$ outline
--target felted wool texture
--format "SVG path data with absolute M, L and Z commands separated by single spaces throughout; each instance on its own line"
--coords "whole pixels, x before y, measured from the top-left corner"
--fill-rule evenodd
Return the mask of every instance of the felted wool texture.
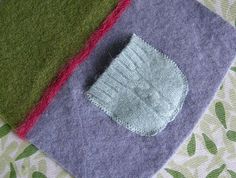
M 235 29 L 222 19 L 194 0 L 150 0 L 146 1 L 140 0 L 135 0 L 130 8 L 126 11 L 113 28 L 97 46 L 88 59 L 81 65 L 77 69 L 57 96 L 54 101 L 45 112 L 36 126 L 27 136 L 29 140 L 61 164 L 65 168 L 77 177 L 83 177 L 87 178 L 96 177 L 129 178 L 148 178 L 155 172 L 159 170 L 192 129 L 210 102 L 220 84 L 236 53 L 236 34 Z M 156 136 L 148 137 L 139 136 L 114 122 L 105 113 L 88 101 L 85 93 L 96 80 L 99 74 L 103 73 L 106 67 L 126 45 L 133 32 L 156 49 L 169 56 L 186 76 L 189 86 L 189 91 L 182 109 L 173 122 L 169 123 L 165 129 Z
M 90 35 L 100 24 L 115 6 L 119 0 L 104 0 L 100 1 L 88 0 L 51 0 L 47 1 L 21 0 L 2 0 L 0 3 L 0 42 L 1 44 L 0 51 L 0 117 L 2 118 L 13 127 L 18 126 L 39 100 L 43 92 L 55 76 L 59 69 L 63 67 L 65 62 L 83 47 L 83 45 Z
M 168 123 L 173 120 L 181 109 L 188 90 L 187 79 L 174 62 L 162 53 L 161 53 L 146 43 L 144 41 L 134 34 L 129 43 L 116 58 L 97 81 L 92 86 L 87 93 L 89 100 L 111 117 L 114 121 L 132 131 L 143 136 L 151 136 L 155 135 L 165 128 Z

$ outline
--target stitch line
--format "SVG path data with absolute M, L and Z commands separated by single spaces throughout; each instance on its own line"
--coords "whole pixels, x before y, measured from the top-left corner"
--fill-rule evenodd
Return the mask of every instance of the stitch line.
M 122 63 L 124 62 L 120 59 L 121 56 L 126 58 L 127 60 L 131 60 L 134 65 L 137 65 L 135 61 L 134 62 L 132 58 L 127 58 L 126 54 L 130 57 L 126 50 L 127 50 L 127 48 L 134 50 L 128 45 L 133 42 L 132 39 L 135 38 L 142 41 L 146 46 L 145 46 L 154 51 L 170 64 L 173 64 L 174 68 L 174 72 L 180 76 L 182 80 L 183 84 L 183 88 L 178 104 L 174 107 L 176 108 L 168 118 L 167 122 L 163 121 L 163 125 L 162 125 L 155 129 L 148 132 L 142 130 L 126 122 L 117 116 L 115 116 L 112 112 L 107 109 L 107 107 L 95 100 L 96 96 L 90 93 L 90 91 L 86 92 L 86 94 L 88 98 L 88 100 L 94 104 L 108 115 L 119 124 L 125 127 L 131 131 L 136 133 L 142 136 L 153 136 L 161 131 L 166 127 L 169 122 L 173 121 L 178 113 L 182 107 L 184 103 L 184 100 L 187 95 L 188 91 L 188 82 L 186 77 L 185 76 L 174 61 L 173 61 L 166 55 L 145 42 L 145 41 L 133 34 L 132 38 L 130 42 L 126 47 L 112 62 L 107 70 L 108 72 L 110 68 L 117 69 L 117 63 L 123 65 L 123 66 L 127 64 Z M 141 101 L 142 103 L 148 107 L 148 108 L 153 109 L 153 108 L 148 105 L 145 104 L 147 103 L 135 93 L 134 93 Z M 117 82 L 116 78 L 115 78 L 105 71 L 101 76 L 106 75 L 112 78 L 116 82 Z M 163 120 L 163 115 L 154 111 L 159 117 L 160 115 L 159 119 Z M 126 86 L 123 81 L 119 81 L 119 84 L 124 87 Z M 134 54 L 139 58 L 143 58 L 137 54 Z M 131 90 L 130 87 L 126 87 L 126 90 Z M 123 74 L 120 70 L 118 74 Z M 134 39 L 134 43 L 137 44 L 137 43 Z M 131 51 L 135 53 L 137 52 L 135 51 Z M 145 48 L 143 49 L 147 52 Z M 142 75 L 139 73 L 138 71 L 139 75 Z M 123 53 L 124 51 L 125 55 Z

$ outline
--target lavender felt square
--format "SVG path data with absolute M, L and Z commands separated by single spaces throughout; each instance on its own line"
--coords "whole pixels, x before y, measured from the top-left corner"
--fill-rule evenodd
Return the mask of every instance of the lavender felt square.
M 53 158 L 76 177 L 94 178 L 145 178 L 149 177 L 161 168 L 192 129 L 210 102 L 236 54 L 236 30 L 215 14 L 194 0 L 134 0 L 132 6 L 123 15 L 118 22 L 99 44 L 90 56 L 74 73 L 43 115 L 37 125 L 27 136 L 30 141 Z M 189 84 L 189 91 L 182 109 L 173 122 L 169 123 L 163 131 L 154 137 L 145 137 L 137 135 L 114 122 L 104 113 L 90 102 L 84 94 L 95 81 L 99 74 L 103 72 L 112 59 L 116 57 L 129 41 L 133 32 L 155 48 L 168 55 L 186 76 Z

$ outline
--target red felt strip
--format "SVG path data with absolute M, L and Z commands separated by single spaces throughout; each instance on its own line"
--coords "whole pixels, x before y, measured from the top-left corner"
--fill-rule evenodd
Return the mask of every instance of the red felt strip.
M 54 97 L 55 97 L 62 87 L 72 74 L 78 65 L 80 65 L 89 55 L 96 46 L 97 44 L 113 26 L 116 22 L 118 19 L 131 3 L 132 0 L 119 0 L 119 2 L 117 6 L 101 25 L 99 29 L 92 34 L 90 38 L 86 43 L 84 48 L 80 51 L 80 53 L 70 60 L 66 65 L 58 74 L 56 78 L 46 90 L 38 103 L 27 116 L 25 120 L 16 130 L 16 132 L 19 137 L 24 139 L 29 131 L 32 129 L 39 119 L 41 115 L 52 101 Z

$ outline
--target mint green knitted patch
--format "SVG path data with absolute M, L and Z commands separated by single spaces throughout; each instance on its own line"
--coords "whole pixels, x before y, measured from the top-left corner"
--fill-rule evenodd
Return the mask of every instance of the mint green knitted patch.
M 135 35 L 133 35 L 129 43 L 96 82 L 89 90 L 87 93 L 89 100 L 101 109 L 115 121 L 129 130 L 143 136 L 151 136 L 155 135 L 165 128 L 166 125 L 173 120 L 181 109 L 188 91 L 188 86 L 186 78 L 175 63 L 166 56 L 149 45 Z

